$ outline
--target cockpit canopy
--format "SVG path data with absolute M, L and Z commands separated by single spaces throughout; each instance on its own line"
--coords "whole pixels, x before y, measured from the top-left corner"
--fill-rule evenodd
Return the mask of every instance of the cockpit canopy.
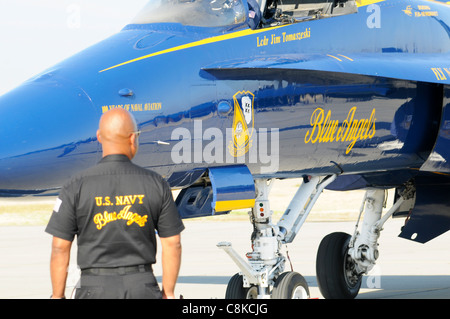
M 131 23 L 135 24 L 164 23 L 180 23 L 184 25 L 203 27 L 217 27 L 230 26 L 244 23 L 246 20 L 246 8 L 241 0 L 150 0 L 148 3 L 135 18 Z
M 310 20 L 325 18 L 358 12 L 355 0 L 150 0 L 132 22 L 132 24 L 171 23 L 178 23 L 189 26 L 204 27 L 220 27 L 237 26 L 249 21 L 249 25 L 253 28 L 273 26 Z

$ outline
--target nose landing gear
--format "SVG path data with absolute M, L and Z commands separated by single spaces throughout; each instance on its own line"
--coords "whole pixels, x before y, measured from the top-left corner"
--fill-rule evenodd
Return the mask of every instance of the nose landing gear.
M 243 260 L 233 249 L 230 243 L 223 242 L 218 244 L 218 247 L 223 249 L 239 267 L 241 272 L 233 276 L 228 284 L 225 298 L 235 299 L 248 298 L 299 299 L 307 299 L 310 295 L 308 286 L 304 277 L 298 273 L 292 271 L 284 272 L 286 258 L 281 251 L 281 246 L 292 242 L 323 189 L 337 177 L 333 176 L 305 178 L 284 214 L 275 226 L 272 222 L 272 214 L 270 210 L 268 196 L 271 186 L 266 180 L 256 180 L 257 195 L 255 205 L 250 213 L 250 217 L 254 230 L 252 236 L 252 252 L 247 254 L 247 261 Z

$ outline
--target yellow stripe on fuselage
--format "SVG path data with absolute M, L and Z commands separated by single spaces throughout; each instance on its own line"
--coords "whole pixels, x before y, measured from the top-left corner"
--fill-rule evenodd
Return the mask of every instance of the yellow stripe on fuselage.
M 356 3 L 358 7 L 366 6 L 377 3 L 385 1 L 386 0 L 356 0 Z
M 156 56 L 168 53 L 182 50 L 195 47 L 204 45 L 223 41 L 237 38 L 269 31 L 287 26 L 288 25 L 282 25 L 284 26 L 279 26 L 257 30 L 253 30 L 249 29 L 235 32 L 233 33 L 217 36 L 196 41 L 182 45 L 152 53 L 147 55 L 124 62 L 110 67 L 103 70 L 99 71 L 99 73 L 103 72 L 119 67 L 132 63 L 146 59 Z

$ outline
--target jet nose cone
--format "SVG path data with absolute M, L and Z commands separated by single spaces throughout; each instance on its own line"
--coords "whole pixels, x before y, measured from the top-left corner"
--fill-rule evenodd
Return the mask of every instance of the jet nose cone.
M 95 137 L 99 117 L 90 99 L 84 91 L 73 83 L 50 74 L 46 74 L 28 82 L 1 97 L 0 98 L 0 195 L 20 195 L 20 193 L 32 193 L 60 187 L 62 182 L 74 173 L 95 163 L 97 158 L 98 144 Z

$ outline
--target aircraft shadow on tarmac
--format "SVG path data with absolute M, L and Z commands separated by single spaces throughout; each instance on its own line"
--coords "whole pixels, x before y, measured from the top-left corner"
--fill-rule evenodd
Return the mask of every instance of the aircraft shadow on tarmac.
M 443 298 L 447 299 L 450 298 L 450 276 L 426 276 L 420 275 L 416 276 L 408 275 L 404 276 L 400 275 L 372 276 L 368 275 L 363 277 L 361 288 L 361 294 L 356 298 L 361 299 L 375 299 L 379 298 L 394 299 L 433 298 L 439 299 Z M 230 278 L 229 276 L 180 276 L 177 281 L 179 284 L 218 285 L 227 285 Z M 310 289 L 318 288 L 317 281 L 315 276 L 304 276 Z M 157 280 L 161 282 L 162 276 L 156 276 Z M 316 296 L 311 292 L 311 297 L 322 297 Z

